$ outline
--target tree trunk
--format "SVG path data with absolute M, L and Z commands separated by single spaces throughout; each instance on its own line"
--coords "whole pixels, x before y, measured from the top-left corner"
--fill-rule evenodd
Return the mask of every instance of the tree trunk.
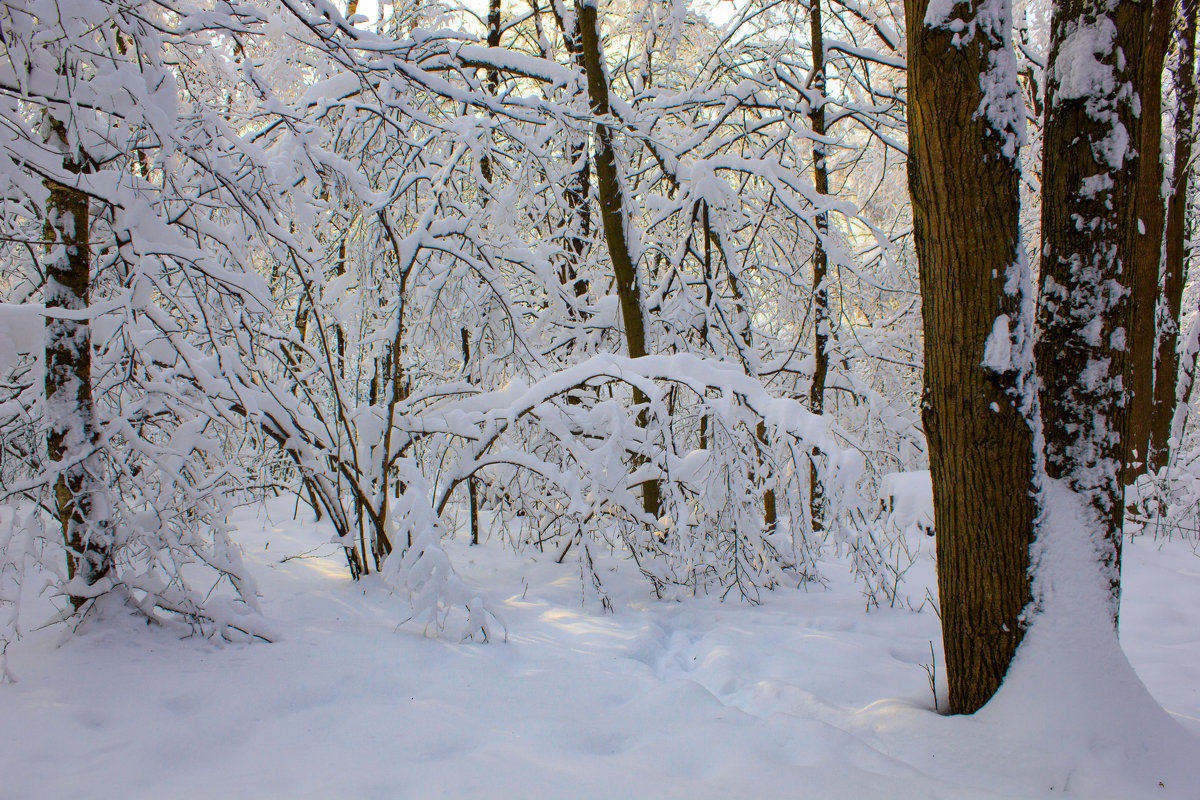
M 54 489 L 54 507 L 67 552 L 68 576 L 90 587 L 105 577 L 111 566 L 111 535 L 105 523 L 107 514 L 96 452 L 98 440 L 91 384 L 90 324 L 87 319 L 55 315 L 54 311 L 81 312 L 88 310 L 90 275 L 90 226 L 88 197 L 76 188 L 48 181 L 49 194 L 45 230 L 48 247 L 44 298 L 47 311 L 45 331 L 47 450 L 52 472 L 57 473 Z M 51 120 L 51 135 L 64 149 L 68 146 L 65 128 L 55 120 Z M 66 171 L 79 175 L 83 170 L 73 156 L 63 158 Z M 76 611 L 86 602 L 87 596 L 73 594 L 70 599 Z
M 567 204 L 566 214 L 567 242 L 570 253 L 561 274 L 563 285 L 572 284 L 576 298 L 584 297 L 589 289 L 589 280 L 579 277 L 578 270 L 588 250 L 591 233 L 591 160 L 586 138 L 579 138 L 571 131 L 563 131 L 570 139 L 565 145 L 572 170 L 563 187 L 564 198 Z M 565 46 L 574 66 L 586 77 L 587 69 L 578 32 L 578 24 L 568 28 L 570 23 L 559 13 L 559 6 L 550 4 L 556 23 L 563 36 Z M 535 22 L 539 19 L 536 0 L 532 0 Z M 586 319 L 586 313 L 580 312 L 580 319 Z M 541 39 L 541 28 L 539 23 L 537 29 Z M 543 57 L 550 58 L 547 52 Z
M 1021 359 L 1005 358 L 1014 342 L 1009 328 L 1019 329 L 1020 291 L 1024 268 L 1019 235 L 1019 171 L 1013 122 L 979 112 L 985 100 L 980 81 L 992 63 L 1012 58 L 1007 12 L 1003 30 L 986 31 L 973 6 L 955 5 L 955 17 L 979 26 L 973 39 L 959 47 L 953 19 L 926 25 L 927 0 L 907 0 L 909 87 L 909 180 L 922 291 L 925 348 L 924 425 L 929 445 L 937 536 L 938 582 L 951 713 L 971 713 L 983 705 L 999 686 L 1022 636 L 1021 614 L 1031 599 L 1028 553 L 1034 516 L 1031 431 L 1015 397 Z M 1021 108 L 1013 63 L 1010 101 Z
M 1129 328 L 1129 293 L 1137 234 L 1136 201 L 1140 143 L 1135 101 L 1123 87 L 1142 86 L 1140 68 L 1149 5 L 1122 1 L 1110 12 L 1104 0 L 1062 0 L 1052 21 L 1043 156 L 1041 287 L 1038 312 L 1042 334 L 1035 353 L 1042 381 L 1041 404 L 1046 446 L 1046 473 L 1087 499 L 1098 514 L 1101 569 L 1105 572 L 1112 591 L 1111 612 L 1115 626 L 1119 599 L 1121 534 L 1124 517 L 1122 471 L 1126 394 L 1123 389 Z M 1079 81 L 1081 72 L 1101 76 L 1110 71 L 1111 80 Z
M 486 43 L 489 48 L 498 48 L 500 44 L 501 8 L 501 0 L 490 0 L 489 5 L 487 38 Z M 487 185 L 486 192 L 490 193 L 493 180 L 493 171 L 490 153 L 491 147 L 491 133 L 489 129 L 487 137 L 487 145 L 481 158 L 480 163 L 481 174 Z M 500 73 L 495 67 L 489 67 L 486 72 L 488 91 L 494 97 L 498 92 L 500 84 Z M 486 205 L 488 194 L 484 195 L 484 204 Z M 495 117 L 490 112 L 489 119 Z
M 469 509 L 469 520 L 471 535 L 471 545 L 479 545 L 478 481 L 473 475 L 467 478 Z M 463 369 L 470 381 L 470 367 L 471 359 L 469 330 L 464 326 L 461 330 L 461 344 L 463 359 Z
M 1127 485 L 1148 466 L 1152 421 L 1155 414 L 1154 397 L 1157 307 L 1160 300 L 1160 269 L 1165 220 L 1165 210 L 1162 193 L 1163 173 L 1161 158 L 1162 112 L 1162 76 L 1172 20 L 1173 3 L 1159 1 L 1147 19 L 1142 74 L 1139 89 L 1142 110 L 1138 121 L 1140 142 L 1136 184 L 1137 228 L 1132 256 L 1131 287 L 1125 384 L 1129 396 L 1125 439 L 1123 484 Z
M 829 364 L 828 353 L 830 319 L 827 274 L 828 261 L 823 239 L 828 234 L 828 213 L 822 209 L 817 215 L 815 223 L 816 233 L 813 256 L 814 358 L 814 370 L 810 392 L 810 409 L 814 414 L 823 415 L 825 390 Z M 811 47 L 813 58 L 813 76 L 812 87 L 817 99 L 809 115 L 813 136 L 813 178 L 819 203 L 829 193 L 826 145 L 823 140 L 826 134 L 825 110 L 826 76 L 824 57 L 820 0 L 810 0 Z M 824 489 L 821 483 L 817 463 L 820 451 L 815 447 L 810 454 L 810 514 L 813 531 L 821 531 L 824 527 Z
M 1177 350 L 1183 291 L 1186 276 L 1185 255 L 1186 214 L 1194 137 L 1194 120 L 1196 104 L 1195 45 L 1197 30 L 1197 0 L 1182 0 L 1180 16 L 1184 26 L 1178 38 L 1179 58 L 1175 84 L 1178 100 L 1175 124 L 1175 148 L 1172 193 L 1169 200 L 1165 228 L 1162 292 L 1159 309 L 1160 320 L 1155 362 L 1154 407 L 1149 454 L 1151 472 L 1157 472 L 1169 463 L 1173 423 L 1179 401 L 1179 354 Z M 1191 363 L 1187 367 L 1187 384 L 1183 402 L 1190 392 L 1195 367 L 1193 350 Z
M 486 185 L 481 192 L 481 205 L 485 207 L 490 203 L 493 187 L 494 176 L 491 156 L 492 138 L 490 129 L 487 135 L 487 145 L 480 161 L 480 171 Z M 472 474 L 466 481 L 467 485 L 471 536 L 471 545 L 479 545 L 478 490 L 478 479 Z M 489 48 L 499 48 L 501 39 L 501 0 L 490 0 L 489 5 L 487 35 L 486 43 Z M 470 347 L 469 332 L 466 327 L 461 327 L 461 340 L 463 359 L 463 370 L 470 381 Z M 498 94 L 500 85 L 500 72 L 494 68 L 488 68 L 487 73 L 487 84 L 489 93 L 494 97 Z M 489 119 L 494 119 L 494 114 L 488 113 Z
M 610 114 L 608 78 L 605 69 L 595 0 L 585 0 L 576 4 L 577 26 L 586 74 L 591 109 L 597 117 L 595 166 L 603 230 L 614 272 L 629 357 L 637 358 L 647 355 L 642 290 L 625 228 L 626 212 L 611 130 L 606 121 Z M 658 519 L 660 511 L 660 488 L 657 480 L 648 480 L 642 484 L 643 496 L 643 509 L 650 518 Z M 633 403 L 641 407 L 638 416 L 638 427 L 646 429 L 648 397 L 637 388 L 633 390 Z

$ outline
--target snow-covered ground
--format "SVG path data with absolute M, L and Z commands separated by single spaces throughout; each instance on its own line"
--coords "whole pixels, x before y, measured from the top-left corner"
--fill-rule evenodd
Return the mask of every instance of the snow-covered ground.
M 940 632 L 936 614 L 886 609 L 864 613 L 862 598 L 841 565 L 827 564 L 828 587 L 777 591 L 756 607 L 704 598 L 675 603 L 651 600 L 646 585 L 626 562 L 601 564 L 615 613 L 603 613 L 582 588 L 578 567 L 509 551 L 492 541 L 476 548 L 453 545 L 450 554 L 465 580 L 488 591 L 508 623 L 508 643 L 467 644 L 431 638 L 404 624 L 406 604 L 374 580 L 352 583 L 321 526 L 290 520 L 290 506 L 277 505 L 272 523 L 245 512 L 237 534 L 261 586 L 263 607 L 280 635 L 274 644 L 220 644 L 154 629 L 119 613 L 72 636 L 57 628 L 31 632 L 9 649 L 9 664 L 20 681 L 0 688 L 0 798 L 121 798 L 1032 798 L 1200 798 L 1200 760 L 1149 752 L 1144 762 L 1155 778 L 1122 767 L 1138 757 L 1136 740 L 1115 754 L 1112 736 L 1063 738 L 1061 728 L 1043 725 L 1043 708 L 1008 699 L 1002 713 L 957 719 L 934 714 L 928 671 L 936 653 L 938 690 L 942 691 Z M 1175 719 L 1157 732 L 1191 748 L 1185 729 L 1200 735 L 1200 559 L 1188 544 L 1139 538 L 1127 547 L 1122 642 L 1142 682 Z M 909 571 L 908 594 L 920 598 L 934 573 L 927 559 Z

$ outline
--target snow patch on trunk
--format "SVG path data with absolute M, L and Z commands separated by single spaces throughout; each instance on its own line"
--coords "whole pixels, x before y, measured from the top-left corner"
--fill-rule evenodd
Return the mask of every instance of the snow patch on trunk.
M 1009 370 L 1012 366 L 1012 341 L 1009 325 L 1010 319 L 1008 315 L 1002 314 L 997 317 L 994 323 L 992 331 L 985 343 L 984 358 L 982 364 L 985 368 L 1001 373 Z

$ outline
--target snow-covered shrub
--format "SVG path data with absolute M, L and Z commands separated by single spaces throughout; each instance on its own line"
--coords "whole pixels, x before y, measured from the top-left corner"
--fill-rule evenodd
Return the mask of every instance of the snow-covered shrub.
M 255 635 L 255 592 L 224 526 L 230 492 L 239 487 L 240 413 L 226 388 L 238 377 L 237 354 L 271 305 L 252 252 L 280 229 L 274 218 L 270 166 L 237 128 L 231 95 L 222 91 L 229 64 L 213 39 L 266 22 L 255 7 L 223 4 L 224 15 L 191 4 L 114 3 L 90 0 L 63 5 L 41 0 L 15 0 L 0 12 L 3 134 L 0 138 L 0 280 L 7 340 L 21 343 L 5 367 L 0 399 L 1 490 L 6 501 L 26 510 L 23 525 L 2 552 L 7 569 L 17 575 L 42 569 L 68 616 L 87 612 L 96 597 L 115 594 L 152 620 L 183 622 L 209 635 Z M 53 351 L 56 362 L 69 356 L 72 376 L 42 358 Z M 61 275 L 70 261 L 77 284 L 64 290 Z M 36 568 L 29 566 L 30 541 L 40 542 Z M 214 584 L 228 581 L 231 592 L 214 592 Z
M 128 584 L 135 604 L 204 618 L 180 588 L 202 564 L 249 592 L 220 528 L 228 493 L 291 487 L 331 524 L 354 577 L 380 571 L 413 595 L 417 618 L 441 625 L 453 605 L 470 606 L 468 634 L 487 636 L 487 612 L 456 579 L 441 547 L 448 505 L 472 486 L 512 543 L 571 552 L 602 595 L 591 554 L 604 546 L 634 557 L 657 593 L 711 592 L 756 599 L 763 588 L 812 578 L 824 538 L 856 541 L 860 483 L 915 460 L 912 289 L 888 278 L 897 218 L 879 188 L 894 120 L 884 115 L 857 132 L 831 133 L 830 159 L 874 165 L 861 180 L 871 211 L 813 189 L 805 64 L 786 35 L 791 17 L 748 15 L 743 36 L 726 36 L 701 19 L 607 19 L 644 50 L 638 86 L 609 75 L 614 112 L 598 113 L 574 39 L 574 15 L 536 10 L 491 49 L 446 7 L 397 2 L 374 31 L 354 26 L 325 0 L 209 4 L 80 2 L 65 11 L 43 0 L 5 5 L 6 87 L 1 172 L 7 238 L 0 245 L 7 302 L 37 301 L 41 224 L 62 224 L 46 197 L 46 178 L 89 208 L 92 297 L 80 317 L 61 316 L 93 339 L 94 433 L 73 462 L 43 455 L 48 419 L 38 396 L 38 342 L 12 368 L 3 419 L 5 488 L 43 503 L 58 470 L 90 460 L 98 516 L 88 534 L 115 567 L 71 596 Z M 615 130 L 610 147 L 624 192 L 619 213 L 639 286 L 648 359 L 613 357 L 628 340 L 607 227 L 602 234 L 593 136 Z M 818 326 L 829 360 L 827 418 L 806 417 Z M 840 98 L 848 122 L 875 108 L 874 98 Z M 818 248 L 841 279 L 813 286 Z M 818 293 L 843 309 L 837 318 L 810 313 Z M 853 55 L 830 55 L 848 75 L 861 67 Z M 897 389 L 907 399 L 895 407 L 882 394 Z M 904 367 L 884 374 L 876 357 Z
M 555 549 L 563 557 L 573 546 L 589 544 L 616 549 L 634 558 L 658 595 L 704 591 L 756 600 L 760 591 L 782 582 L 796 583 L 815 576 L 815 555 L 821 540 L 814 538 L 805 514 L 810 461 L 817 452 L 818 469 L 827 490 L 828 525 L 848 526 L 851 509 L 857 508 L 861 463 L 856 453 L 839 444 L 826 419 L 812 415 L 795 401 L 775 398 L 735 366 L 681 354 L 637 359 L 601 355 L 530 385 L 511 384 L 503 390 L 434 404 L 425 414 L 443 422 L 441 433 L 426 446 L 438 451 L 439 477 L 434 489 L 439 509 L 465 480 L 475 475 L 506 492 L 501 519 L 510 524 L 517 543 Z M 647 519 L 639 488 L 649 479 L 660 483 L 661 517 Z M 650 400 L 644 426 L 627 402 L 634 386 Z M 764 497 L 769 491 L 777 499 L 774 525 L 764 518 Z M 590 560 L 588 548 L 577 547 L 578 558 Z M 668 401 L 676 402 L 676 414 L 665 414 Z M 675 430 L 690 419 L 691 431 Z
M 933 559 L 934 514 L 930 473 L 926 470 L 889 473 L 880 477 L 877 503 L 872 515 L 858 514 L 853 532 L 846 540 L 852 567 L 861 584 L 868 608 L 885 606 L 891 608 L 900 605 L 915 608 L 922 608 L 927 598 L 914 599 L 902 590 L 906 576 L 923 556 Z

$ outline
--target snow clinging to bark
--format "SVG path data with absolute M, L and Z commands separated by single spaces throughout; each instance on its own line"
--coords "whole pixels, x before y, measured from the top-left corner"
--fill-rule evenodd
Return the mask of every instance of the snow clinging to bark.
M 1123 53 L 1113 53 L 1117 27 L 1109 17 L 1102 16 L 1093 21 L 1078 22 L 1070 27 L 1060 46 L 1053 68 L 1053 78 L 1058 87 L 1053 96 L 1053 104 L 1058 105 L 1065 101 L 1083 99 L 1089 118 L 1110 126 L 1110 134 L 1093 143 L 1093 153 L 1099 163 L 1121 170 L 1130 148 L 1130 135 L 1119 119 L 1116 106 L 1120 102 L 1133 100 L 1132 86 L 1128 85 L 1118 86 L 1115 68 L 1104 60 L 1114 56 L 1118 62 L 1123 61 Z M 1096 187 L 1087 187 L 1094 193 Z
M 1018 86 L 1016 57 L 1012 45 L 1012 0 L 986 0 L 974 7 L 949 0 L 930 0 L 923 23 L 929 28 L 946 30 L 953 33 L 951 45 L 960 50 L 977 41 L 986 51 L 988 66 L 980 74 L 981 101 L 976 114 L 983 117 L 1001 141 L 1003 155 L 1014 162 L 1025 139 L 1025 105 Z M 964 9 L 959 17 L 953 16 L 954 10 L 960 7 Z
M 980 86 L 983 96 L 977 113 L 986 119 L 993 130 L 1003 143 L 1002 151 L 1009 160 L 1016 161 L 1021 146 L 1025 141 L 1025 103 L 1018 86 L 1016 57 L 1012 44 L 1012 0 L 987 0 L 978 6 L 976 20 L 979 27 L 986 36 L 989 66 L 980 76 Z
M 991 333 L 986 341 L 984 358 L 981 365 L 996 372 L 1005 372 L 1011 368 L 1012 354 L 1012 340 L 1009 327 L 1010 317 L 1002 313 L 996 319 Z

